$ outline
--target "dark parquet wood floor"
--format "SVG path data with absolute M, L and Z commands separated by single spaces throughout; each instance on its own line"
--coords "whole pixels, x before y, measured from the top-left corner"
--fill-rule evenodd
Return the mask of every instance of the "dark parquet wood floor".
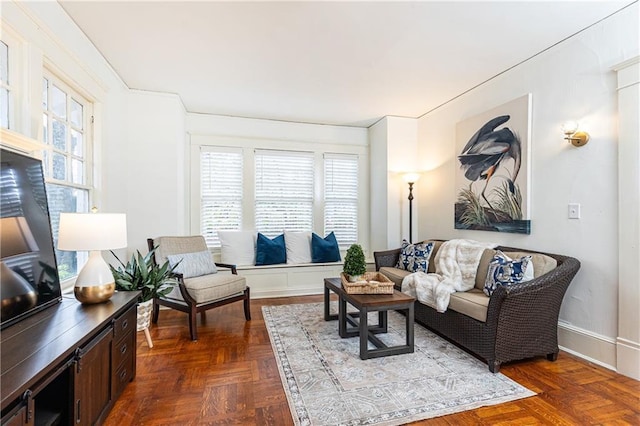
M 209 425 L 224 424 L 247 425 L 293 425 L 292 420 L 261 311 L 262 305 L 321 302 L 321 296 L 252 300 L 252 321 L 245 323 L 241 302 L 208 311 L 204 324 L 199 317 L 199 341 L 190 341 L 186 314 L 174 311 L 161 311 L 158 325 L 151 328 L 154 347 L 149 349 L 142 333 L 138 333 L 137 377 L 127 387 L 113 408 L 105 424 L 109 426 L 142 425 Z M 562 352 L 554 363 L 542 358 L 509 364 L 502 367 L 501 372 L 537 393 L 534 397 L 490 407 L 486 407 L 415 423 L 437 425 L 640 425 L 640 383 Z

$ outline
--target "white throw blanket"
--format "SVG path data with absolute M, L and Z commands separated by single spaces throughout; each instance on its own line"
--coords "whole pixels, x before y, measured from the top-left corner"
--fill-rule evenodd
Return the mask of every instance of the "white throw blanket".
M 449 304 L 450 294 L 459 291 L 467 291 L 475 287 L 475 278 L 480 259 L 484 250 L 490 248 L 494 248 L 498 244 L 461 239 L 455 239 L 444 242 L 434 258 L 436 273 L 429 274 L 422 272 L 417 272 L 406 276 L 402 283 L 402 292 L 416 298 L 422 303 L 432 307 L 439 312 L 445 312 Z

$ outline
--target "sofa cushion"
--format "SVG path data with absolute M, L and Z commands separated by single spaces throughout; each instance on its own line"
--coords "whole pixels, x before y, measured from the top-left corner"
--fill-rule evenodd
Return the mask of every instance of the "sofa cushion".
M 489 297 L 498 286 L 507 286 L 532 280 L 534 277 L 533 265 L 531 262 L 531 256 L 527 255 L 518 259 L 512 259 L 502 252 L 499 249 L 491 261 L 489 265 L 488 271 L 484 288 L 484 293 Z
M 482 322 L 486 322 L 487 313 L 488 309 L 488 305 L 490 298 L 481 291 L 475 288 L 465 292 L 456 292 L 451 294 L 450 301 L 448 308 L 455 311 L 468 316 Z
M 483 291 L 487 276 L 489 265 L 494 256 L 498 251 L 494 249 L 485 249 L 480 259 L 476 275 L 475 288 Z
M 208 250 L 205 251 L 167 255 L 167 258 L 171 267 L 175 267 L 174 272 L 182 274 L 184 278 L 188 278 L 216 273 L 217 269 L 212 256 Z
M 547 255 L 539 253 L 531 253 L 524 251 L 515 251 L 513 252 L 509 251 L 504 253 L 513 259 L 520 258 L 524 256 L 530 255 L 531 259 L 534 269 L 534 278 L 537 278 L 549 272 L 557 267 L 557 260 Z
M 225 298 L 242 293 L 246 287 L 246 278 L 238 275 L 217 273 L 216 274 L 184 279 L 185 286 L 191 297 L 193 297 L 197 304 L 209 302 Z M 171 299 L 183 300 L 180 292 L 178 286 L 175 286 L 171 293 L 166 297 Z
M 503 252 L 512 259 L 518 259 L 530 255 L 533 268 L 534 278 L 537 278 L 543 275 L 557 267 L 557 260 L 545 254 L 538 253 L 534 253 L 523 251 L 518 251 L 516 252 Z M 482 254 L 480 262 L 478 266 L 478 270 L 476 275 L 475 288 L 483 291 L 490 262 L 497 251 L 493 249 L 486 249 Z
M 272 239 L 269 238 L 261 233 L 257 233 L 256 252 L 256 266 L 263 265 L 281 264 L 286 262 L 286 254 L 284 234 L 282 234 Z
M 312 263 L 339 262 L 341 259 L 340 252 L 337 240 L 333 231 L 323 238 L 313 232 L 312 235 L 311 245 Z
M 396 268 L 406 270 L 410 272 L 427 272 L 429 260 L 433 247 L 433 243 L 421 243 L 411 244 L 404 240 L 403 241 L 398 261 Z
M 444 242 L 445 241 L 430 240 L 426 240 L 421 243 L 433 243 L 433 247 L 430 256 L 427 271 L 427 273 L 434 273 L 436 272 L 435 265 L 435 260 L 437 253 Z
M 394 282 L 397 287 L 401 287 L 403 278 L 408 275 L 412 273 L 412 272 L 400 269 L 393 267 L 381 267 L 379 272 L 381 273 Z
M 291 231 L 284 231 L 285 239 L 287 264 L 299 264 L 310 263 L 312 262 L 311 247 L 311 231 L 305 231 L 299 232 Z
M 221 263 L 240 265 L 255 265 L 256 243 L 257 237 L 255 231 L 227 231 L 217 230 L 221 245 Z

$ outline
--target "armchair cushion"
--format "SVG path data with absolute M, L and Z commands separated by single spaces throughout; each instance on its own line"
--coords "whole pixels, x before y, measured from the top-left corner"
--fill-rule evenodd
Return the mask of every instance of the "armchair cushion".
M 206 275 L 187 279 L 184 279 L 185 286 L 191 297 L 195 300 L 197 304 L 206 303 L 225 298 L 242 293 L 246 287 L 246 278 L 241 276 L 232 274 L 221 274 Z
M 256 254 L 256 265 L 263 265 L 280 264 L 286 262 L 286 254 L 284 233 L 272 239 L 267 237 L 261 233 L 257 233 Z
M 208 250 L 198 252 L 166 255 L 171 267 L 175 267 L 174 272 L 182 274 L 184 278 L 188 278 L 211 274 L 216 274 L 217 269 L 211 254 Z
M 168 255 L 190 253 L 199 252 L 207 250 L 207 246 L 204 237 L 200 235 L 194 236 L 164 236 L 153 239 L 153 243 L 158 247 L 155 253 L 156 263 L 161 265 L 168 261 Z
M 311 245 L 312 261 L 313 263 L 334 262 L 339 262 L 341 259 L 340 252 L 337 240 L 333 231 L 324 238 L 314 233 L 312 235 Z

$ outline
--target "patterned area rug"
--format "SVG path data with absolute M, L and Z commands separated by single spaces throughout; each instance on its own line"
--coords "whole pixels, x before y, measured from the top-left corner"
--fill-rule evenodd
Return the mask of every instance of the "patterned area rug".
M 294 422 L 299 425 L 397 425 L 519 399 L 536 394 L 501 374 L 492 374 L 485 364 L 419 325 L 415 324 L 415 353 L 385 357 L 363 361 L 359 357 L 359 337 L 340 339 L 337 321 L 324 321 L 322 303 L 262 307 L 263 313 Z M 389 333 L 377 335 L 387 345 L 404 344 L 404 317 L 396 312 L 389 312 Z M 332 312 L 337 312 L 337 302 L 333 303 Z M 374 313 L 371 322 L 378 321 Z

